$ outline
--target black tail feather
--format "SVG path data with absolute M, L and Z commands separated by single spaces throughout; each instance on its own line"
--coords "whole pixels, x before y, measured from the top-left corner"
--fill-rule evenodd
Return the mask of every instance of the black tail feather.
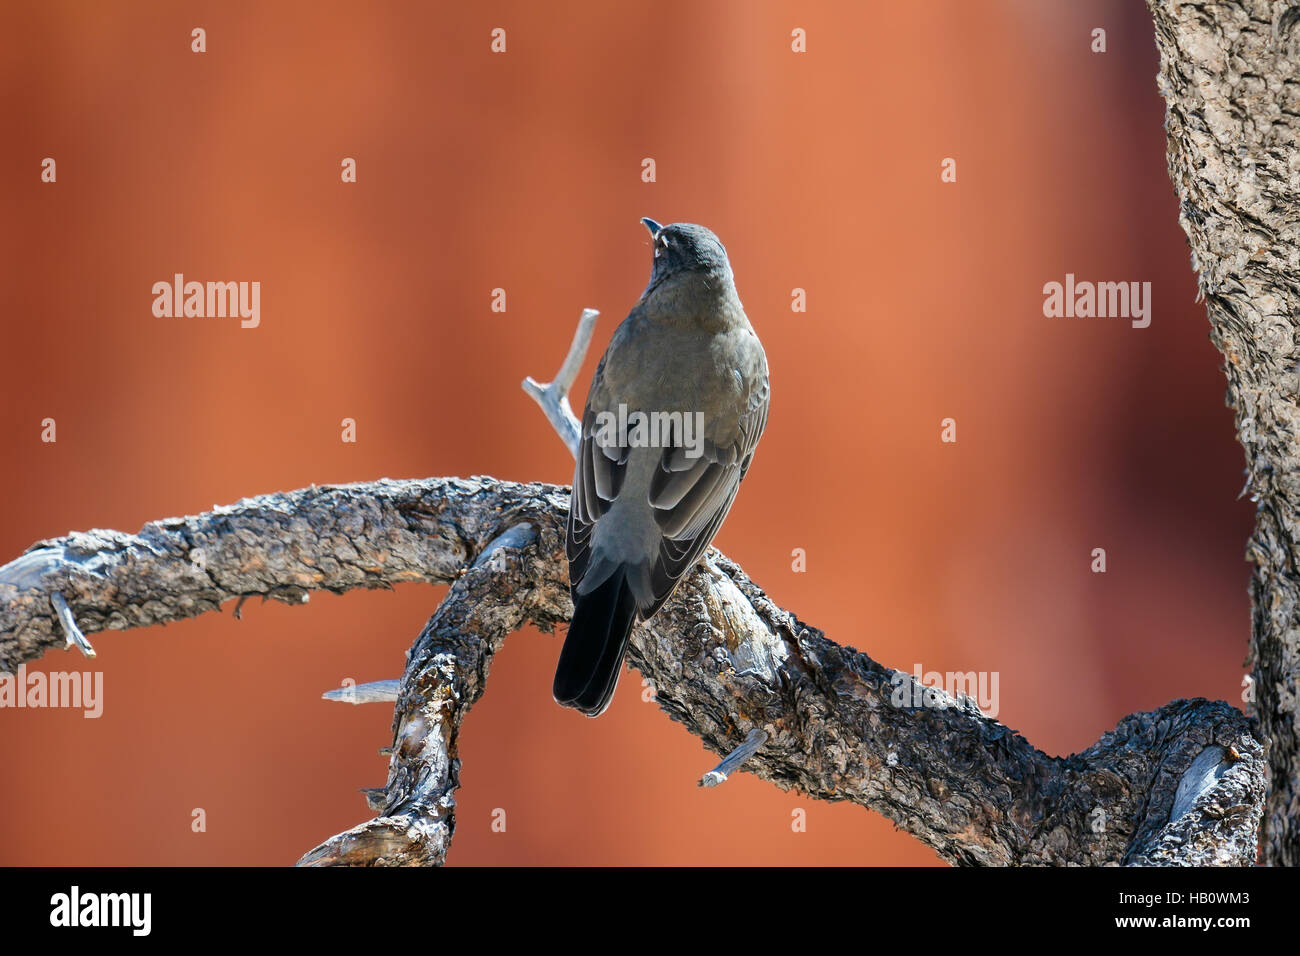
M 575 597 L 575 610 L 558 662 L 553 688 L 554 697 L 558 703 L 575 708 L 592 717 L 597 716 L 607 708 L 612 698 L 621 672 L 623 658 L 637 614 L 636 603 L 623 571 L 616 572 L 590 593 Z

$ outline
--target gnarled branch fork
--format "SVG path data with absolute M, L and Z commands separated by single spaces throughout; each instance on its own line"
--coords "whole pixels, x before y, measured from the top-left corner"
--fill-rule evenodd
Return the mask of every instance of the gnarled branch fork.
M 1176 701 L 1152 713 L 1132 715 L 1086 752 L 1067 758 L 1051 758 L 965 700 L 913 687 L 913 679 L 834 643 L 778 606 L 733 563 L 711 550 L 661 612 L 634 632 L 628 661 L 654 683 L 660 707 L 726 759 L 715 774 L 723 777 L 740 763 L 757 776 L 825 800 L 849 800 L 884 814 L 953 862 L 973 864 L 1252 864 L 1265 784 L 1264 752 L 1243 715 L 1222 702 Z M 201 515 L 152 523 L 135 535 L 99 531 L 43 542 L 0 571 L 0 666 L 10 669 L 64 641 L 47 594 L 64 593 L 83 630 L 121 629 L 190 617 L 252 594 L 299 603 L 314 589 L 341 591 L 414 580 L 452 583 L 452 589 L 416 640 L 397 690 L 388 786 L 370 798 L 379 815 L 306 853 L 302 865 L 441 864 L 453 835 L 459 724 L 482 693 L 493 655 L 508 636 L 529 621 L 548 632 L 571 615 L 563 545 L 568 489 L 549 485 L 447 478 L 320 487 L 254 498 Z

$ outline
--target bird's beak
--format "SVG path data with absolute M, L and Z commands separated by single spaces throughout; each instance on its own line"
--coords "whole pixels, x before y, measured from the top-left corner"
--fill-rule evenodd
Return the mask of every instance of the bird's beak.
M 657 222 L 647 217 L 645 217 L 640 220 L 650 232 L 653 238 L 664 228 Z

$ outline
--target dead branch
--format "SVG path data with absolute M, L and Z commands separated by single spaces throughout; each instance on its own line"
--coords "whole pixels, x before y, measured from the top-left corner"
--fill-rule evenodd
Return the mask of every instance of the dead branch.
M 818 799 L 851 801 L 883 814 L 954 862 L 980 864 L 1251 863 L 1264 786 L 1264 754 L 1244 715 L 1223 703 L 1178 700 L 1152 713 L 1130 715 L 1088 751 L 1066 758 L 1049 757 L 966 700 L 914 686 L 911 675 L 889 670 L 852 648 L 839 646 L 777 605 L 733 563 L 711 550 L 661 613 L 633 636 L 629 662 L 655 684 L 659 706 L 721 756 L 731 753 L 756 729 L 769 737 L 744 769 L 785 789 L 797 788 Z M 45 541 L 0 571 L 0 661 L 7 670 L 66 642 L 47 595 L 61 592 L 86 632 L 142 626 L 194 616 L 248 594 L 299 602 L 313 589 L 344 590 L 418 580 L 455 585 L 417 641 L 400 685 L 389 779 L 380 816 L 308 853 L 304 863 L 424 863 L 440 862 L 453 831 L 459 723 L 482 691 L 492 656 L 506 636 L 528 621 L 549 632 L 571 614 L 563 549 L 567 488 L 480 478 L 373 482 L 260 496 L 201 515 L 152 523 L 135 535 L 98 531 Z

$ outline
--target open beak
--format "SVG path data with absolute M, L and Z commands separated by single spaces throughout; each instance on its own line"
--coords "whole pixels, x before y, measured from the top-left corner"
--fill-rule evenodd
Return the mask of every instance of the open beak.
M 663 228 L 659 223 L 654 220 L 644 216 L 641 221 L 651 233 L 653 239 Z

